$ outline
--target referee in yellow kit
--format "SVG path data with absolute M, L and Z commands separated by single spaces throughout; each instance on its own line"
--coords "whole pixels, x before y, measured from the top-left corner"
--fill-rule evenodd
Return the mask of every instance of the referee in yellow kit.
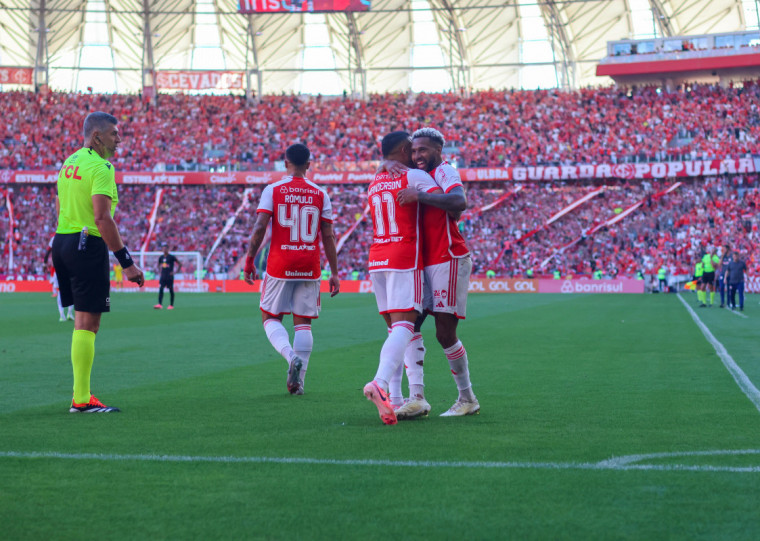
M 72 339 L 71 352 L 74 379 L 73 398 L 70 412 L 96 413 L 119 412 L 118 408 L 106 406 L 90 393 L 90 376 L 94 358 L 95 338 L 100 326 L 101 314 L 110 310 L 109 249 L 113 252 L 128 280 L 142 286 L 144 282 L 143 272 L 134 262 L 123 242 L 113 218 L 118 199 L 114 168 L 107 160 L 114 155 L 120 140 L 116 117 L 104 112 L 93 112 L 86 117 L 83 128 L 84 146 L 65 160 L 57 181 L 58 196 L 56 202 L 58 225 L 52 248 L 53 261 L 58 280 L 63 307 L 75 305 L 75 328 Z

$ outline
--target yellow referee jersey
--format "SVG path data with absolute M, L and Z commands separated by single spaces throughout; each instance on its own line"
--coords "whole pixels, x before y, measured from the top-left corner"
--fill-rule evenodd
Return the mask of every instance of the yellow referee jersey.
M 86 226 L 90 235 L 101 236 L 95 223 L 92 202 L 92 195 L 99 194 L 110 197 L 112 202 L 110 211 L 113 218 L 118 200 L 117 186 L 115 180 L 115 170 L 111 163 L 89 148 L 82 148 L 67 158 L 60 171 L 57 182 L 57 187 L 60 209 L 58 220 L 57 234 L 78 233 Z

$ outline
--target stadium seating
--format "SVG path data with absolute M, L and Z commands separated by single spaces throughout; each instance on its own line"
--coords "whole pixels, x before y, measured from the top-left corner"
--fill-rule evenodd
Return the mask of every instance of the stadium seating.
M 58 169 L 62 159 L 81 145 L 81 126 L 85 111 L 107 110 L 119 118 L 123 142 L 114 163 L 119 170 L 268 170 L 280 159 L 287 143 L 301 140 L 313 150 L 315 168 L 323 170 L 366 170 L 369 162 L 379 158 L 379 138 L 389 130 L 436 126 L 447 138 L 447 157 L 464 167 L 549 164 L 612 163 L 682 159 L 742 157 L 760 150 L 760 84 L 750 81 L 741 86 L 696 85 L 669 93 L 649 86 L 628 91 L 614 87 L 576 90 L 481 91 L 464 98 L 456 94 L 372 95 L 367 101 L 290 95 L 267 96 L 251 107 L 239 96 L 160 95 L 156 106 L 136 95 L 101 95 L 53 93 L 44 96 L 26 92 L 0 92 L 4 121 L 0 127 L 0 169 Z
M 371 170 L 379 157 L 378 142 L 384 132 L 433 125 L 447 136 L 447 157 L 463 166 L 612 163 L 676 159 L 735 158 L 760 153 L 760 83 L 750 82 L 730 87 L 698 85 L 669 92 L 647 87 L 627 90 L 612 87 L 562 91 L 483 91 L 464 98 L 454 94 L 374 95 L 368 101 L 287 95 L 267 96 L 252 107 L 236 96 L 161 95 L 156 106 L 139 96 L 51 93 L 46 96 L 23 92 L 0 92 L 4 121 L 0 126 L 0 169 L 58 169 L 63 158 L 81 145 L 81 128 L 84 112 L 98 109 L 112 112 L 119 118 L 123 142 L 113 161 L 120 170 L 208 169 L 271 170 L 288 143 L 301 140 L 311 147 L 317 170 Z M 757 236 L 758 177 L 753 174 L 690 180 L 665 197 L 655 195 L 674 181 L 608 182 L 604 191 L 545 228 L 548 218 L 600 185 L 555 182 L 550 184 L 468 183 L 469 210 L 461 224 L 474 256 L 474 272 L 515 276 L 548 274 L 557 269 L 564 275 L 588 274 L 600 268 L 607 276 L 652 273 L 664 262 L 676 273 L 688 274 L 696 251 L 709 243 L 729 243 L 749 252 Z M 233 273 L 246 249 L 261 188 L 248 189 L 249 207 L 235 217 L 246 193 L 243 186 L 122 186 L 117 221 L 130 248 L 156 250 L 165 242 L 174 250 L 202 252 L 208 273 Z M 14 208 L 14 229 L 9 236 L 9 214 L 0 211 L 0 274 L 44 274 L 43 259 L 55 225 L 53 185 L 7 185 Z M 339 239 L 359 220 L 366 205 L 366 184 L 329 185 L 336 216 L 335 229 Z M 341 277 L 349 277 L 353 270 L 366 277 L 366 256 L 371 238 L 371 226 L 365 218 L 345 241 L 341 251 Z M 588 235 L 590 229 L 641 200 L 644 204 L 617 224 Z M 149 219 L 159 189 L 163 190 L 149 239 Z M 7 269 L 12 243 L 14 270 Z M 487 204 L 499 201 L 493 209 L 479 212 Z M 234 217 L 230 229 L 221 235 L 226 222 Z
M 466 185 L 470 209 L 460 224 L 473 254 L 475 275 L 491 270 L 502 276 L 526 276 L 530 268 L 536 275 L 549 275 L 556 269 L 564 275 L 589 275 L 599 268 L 607 276 L 634 276 L 638 270 L 651 275 L 663 264 L 670 266 L 672 274 L 689 274 L 699 248 L 727 243 L 745 252 L 751 273 L 760 271 L 752 246 L 758 242 L 757 213 L 760 203 L 758 175 L 736 175 L 687 181 L 666 196 L 655 196 L 673 181 L 627 183 L 608 182 L 605 190 L 545 228 L 548 218 L 599 186 L 562 183 L 547 184 L 473 183 Z M 146 248 L 156 250 L 166 241 L 172 250 L 199 251 L 205 259 L 224 226 L 241 205 L 245 188 L 234 186 L 166 186 L 156 217 L 156 225 Z M 9 241 L 5 230 L 0 230 L 0 274 L 44 275 L 43 258 L 54 228 L 54 185 L 15 185 L 10 187 L 15 217 L 14 270 L 7 269 Z M 135 251 L 143 244 L 148 228 L 148 220 L 159 186 L 121 186 L 117 220 L 129 246 Z M 213 274 L 233 272 L 245 252 L 261 190 L 257 187 L 249 192 L 250 206 L 240 213 L 210 258 L 206 269 Z M 366 204 L 366 184 L 329 185 L 328 189 L 335 213 L 335 232 L 339 240 L 361 216 Z M 366 259 L 371 238 L 371 224 L 364 218 L 346 241 L 340 252 L 341 278 L 350 278 L 353 270 L 366 277 Z M 591 228 L 642 200 L 642 206 L 613 226 L 588 234 Z M 502 203 L 487 211 L 478 210 L 508 194 Z M 7 218 L 0 222 L 0 228 L 8 228 Z

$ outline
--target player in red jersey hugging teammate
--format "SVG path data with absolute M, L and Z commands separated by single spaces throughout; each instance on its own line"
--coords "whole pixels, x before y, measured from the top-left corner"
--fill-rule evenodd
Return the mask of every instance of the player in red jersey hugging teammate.
M 479 414 L 480 406 L 473 392 L 469 374 L 469 365 L 466 350 L 457 336 L 458 321 L 465 318 L 469 281 L 472 265 L 469 251 L 457 226 L 457 220 L 466 206 L 466 199 L 459 172 L 442 159 L 443 135 L 432 127 L 415 131 L 412 137 L 412 161 L 416 167 L 429 173 L 444 193 L 422 193 L 408 188 L 398 194 L 398 202 L 404 206 L 421 204 L 420 217 L 425 288 L 424 309 L 435 316 L 436 336 L 446 356 L 458 390 L 458 399 L 441 417 Z M 412 389 L 413 381 L 423 382 L 422 368 L 425 350 L 420 333 L 420 328 L 424 320 L 423 316 L 417 319 L 414 330 L 417 347 L 408 349 L 405 361 L 410 387 L 410 400 L 396 411 L 399 419 L 409 419 L 425 415 L 431 410 L 425 399 L 415 395 Z M 394 171 L 392 164 L 386 164 Z M 400 380 L 400 374 L 395 379 Z
M 264 329 L 271 344 L 288 362 L 287 390 L 292 394 L 301 395 L 304 391 L 304 379 L 313 345 L 311 321 L 317 318 L 320 308 L 320 254 L 318 245 L 320 236 L 330 268 L 329 288 L 332 296 L 338 295 L 340 288 L 335 240 L 332 225 L 332 209 L 327 192 L 304 177 L 310 164 L 310 151 L 304 144 L 293 144 L 285 151 L 285 163 L 288 176 L 266 187 L 262 193 L 245 263 L 244 280 L 251 285 L 256 277 L 254 258 L 264 238 L 268 223 L 272 220 L 271 245 L 261 289 L 260 307 Z M 282 323 L 283 315 L 293 313 L 294 338 L 291 346 L 288 333 Z
M 397 200 L 399 192 L 406 188 L 424 192 L 440 191 L 430 175 L 421 170 L 409 169 L 398 175 L 380 171 L 368 187 L 368 200 L 373 221 L 373 241 L 370 247 L 368 266 L 376 297 L 379 312 L 385 320 L 389 333 L 380 353 L 380 362 L 375 378 L 364 387 L 364 395 L 377 406 L 381 420 L 386 424 L 396 424 L 397 420 L 388 395 L 389 381 L 404 360 L 404 353 L 414 334 L 414 323 L 421 312 L 423 296 L 421 239 L 419 233 L 419 205 L 401 206 Z M 411 139 L 408 133 L 399 130 L 386 135 L 382 141 L 382 152 L 385 160 L 394 160 L 411 167 Z

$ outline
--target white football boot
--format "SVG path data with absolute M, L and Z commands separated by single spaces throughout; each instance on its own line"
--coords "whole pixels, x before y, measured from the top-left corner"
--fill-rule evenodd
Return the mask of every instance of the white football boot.
M 396 410 L 396 415 L 399 420 L 409 420 L 427 416 L 431 410 L 430 404 L 423 397 L 418 399 L 410 399 L 402 406 Z
M 474 415 L 479 413 L 480 407 L 477 399 L 470 401 L 463 401 L 459 399 L 452 405 L 450 409 L 440 415 L 441 417 Z

